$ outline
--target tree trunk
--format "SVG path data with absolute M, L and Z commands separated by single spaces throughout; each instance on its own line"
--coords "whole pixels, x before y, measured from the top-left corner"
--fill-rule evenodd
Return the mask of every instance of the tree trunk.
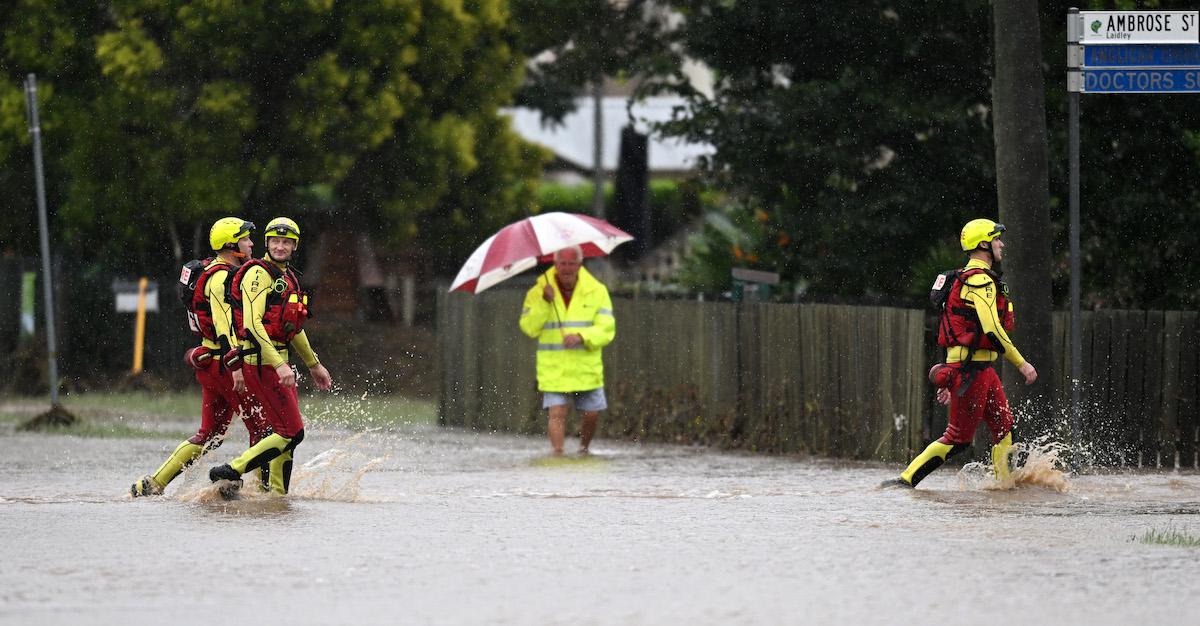
M 1005 258 L 1002 264 L 1015 301 L 1017 326 L 1013 339 L 1025 358 L 1037 368 L 1039 379 L 1028 388 L 1012 370 L 1008 372 L 1006 389 L 1011 405 L 1021 421 L 1024 438 L 1050 432 L 1058 399 L 1054 396 L 1055 364 L 1052 347 L 1052 278 L 1051 224 L 1048 205 L 1048 155 L 1038 1 L 1034 0 L 1007 0 L 994 3 L 995 73 L 993 84 L 993 110 L 999 217 L 1007 227 Z

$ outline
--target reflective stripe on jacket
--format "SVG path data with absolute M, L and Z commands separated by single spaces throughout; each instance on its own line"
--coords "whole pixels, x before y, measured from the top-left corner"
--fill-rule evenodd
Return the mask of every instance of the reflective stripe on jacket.
M 545 392 L 563 392 L 586 391 L 604 386 L 602 348 L 613 340 L 616 331 L 611 299 L 605 286 L 591 275 L 585 268 L 581 267 L 574 292 L 567 307 L 558 286 L 554 267 L 539 277 L 534 286 L 527 292 L 519 322 L 521 330 L 528 336 L 537 340 L 537 377 L 539 390 Z M 563 344 L 564 335 L 579 334 L 583 339 L 583 345 L 569 349 Z M 541 295 L 547 282 L 556 291 L 554 304 L 546 302 Z

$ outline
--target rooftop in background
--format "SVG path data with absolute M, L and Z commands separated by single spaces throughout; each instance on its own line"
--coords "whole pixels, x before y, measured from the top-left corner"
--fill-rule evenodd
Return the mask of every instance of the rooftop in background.
M 548 147 L 561 160 L 582 171 L 590 170 L 593 159 L 593 100 L 585 97 L 577 99 L 577 109 L 563 119 L 563 125 L 543 125 L 539 112 L 531 109 L 513 108 L 505 111 L 513 119 L 513 127 L 524 139 Z M 698 156 L 713 153 L 712 145 L 689 143 L 672 138 L 663 138 L 650 135 L 648 161 L 651 174 L 682 173 L 695 168 Z M 616 170 L 622 129 L 630 123 L 627 98 L 608 96 L 603 99 L 603 167 L 608 172 Z M 650 123 L 668 121 L 674 108 L 683 104 L 680 98 L 648 98 L 633 105 L 632 112 L 635 127 L 639 132 L 648 133 Z

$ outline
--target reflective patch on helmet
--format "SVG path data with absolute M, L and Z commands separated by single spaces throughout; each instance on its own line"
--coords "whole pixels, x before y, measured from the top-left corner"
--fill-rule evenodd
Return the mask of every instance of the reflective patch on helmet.
M 939 274 L 935 280 L 935 282 L 932 287 L 932 290 L 938 290 L 942 289 L 945 284 L 946 280 L 946 274 Z

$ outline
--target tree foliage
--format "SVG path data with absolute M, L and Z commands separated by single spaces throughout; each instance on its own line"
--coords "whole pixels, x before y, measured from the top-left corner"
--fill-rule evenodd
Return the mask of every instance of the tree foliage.
M 520 31 L 519 41 L 522 50 L 533 59 L 528 69 L 525 84 L 518 94 L 518 104 L 540 111 L 546 120 L 556 124 L 576 108 L 575 100 L 586 86 L 604 77 L 627 79 L 660 75 L 670 68 L 666 33 L 670 17 L 661 4 L 650 0 L 512 0 L 514 19 Z
M 522 60 L 513 43 L 515 34 L 503 0 L 394 0 L 386 2 L 195 2 L 142 0 L 78 3 L 55 0 L 18 0 L 0 18 L 4 42 L 0 65 L 7 80 L 0 88 L 0 154 L 10 179 L 28 171 L 19 164 L 28 160 L 19 78 L 36 71 L 43 85 L 42 106 L 50 189 L 66 239 L 143 265 L 163 256 L 163 240 L 190 249 L 185 233 L 226 213 L 261 219 L 300 211 L 298 191 L 319 184 L 336 190 L 331 219 L 353 226 L 370 225 L 383 240 L 406 241 L 446 227 L 437 220 L 456 214 L 470 215 L 467 224 L 488 224 L 527 201 L 518 191 L 536 179 L 544 155 L 517 139 L 498 112 L 520 82 Z M 27 214 L 27 199 L 15 194 L 5 199 L 7 216 Z M 0 226 L 22 226 L 22 217 L 5 217 Z
M 1081 99 L 1081 230 L 1083 307 L 1163 309 L 1200 306 L 1200 268 L 1190 261 L 1191 251 L 1200 247 L 1200 180 L 1194 174 L 1200 163 L 1200 116 L 1194 94 L 1082 95 Z M 1064 71 L 1047 72 L 1047 97 L 1051 132 L 1052 202 L 1058 236 L 1060 301 L 1064 303 L 1067 275 L 1067 103 Z M 1084 10 L 1194 10 L 1196 4 L 1174 0 L 1135 2 L 1047 2 L 1042 7 L 1047 65 L 1057 70 L 1065 56 L 1065 14 L 1072 5 Z
M 987 2 L 867 2 L 846 4 L 833 11 L 827 3 L 717 2 L 697 0 L 676 3 L 686 16 L 678 35 L 686 53 L 708 64 L 717 74 L 717 86 L 712 98 L 676 84 L 688 103 L 666 132 L 713 144 L 717 151 L 707 165 L 713 176 L 742 195 L 729 222 L 756 225 L 740 232 L 745 241 L 732 241 L 718 229 L 711 229 L 706 254 L 726 245 L 735 263 L 778 271 L 797 288 L 817 297 L 886 298 L 910 292 L 929 277 L 913 275 L 914 264 L 936 241 L 952 242 L 964 217 L 995 212 L 987 70 L 988 10 Z
M 715 145 L 716 153 L 705 168 L 711 179 L 736 193 L 727 214 L 708 227 L 688 271 L 709 281 L 729 275 L 710 271 L 719 262 L 777 270 L 799 290 L 814 297 L 918 304 L 935 269 L 956 255 L 957 230 L 968 218 L 997 216 L 992 115 L 993 48 L 991 3 L 905 0 L 846 3 L 832 9 L 826 2 L 780 3 L 764 1 L 679 0 L 673 3 L 686 17 L 676 36 L 685 53 L 712 67 L 718 80 L 711 98 L 672 81 L 687 103 L 665 132 Z M 1085 306 L 1182 307 L 1200 305 L 1200 271 L 1187 262 L 1187 251 L 1200 246 L 1200 180 L 1191 175 L 1200 158 L 1200 116 L 1190 95 L 1096 95 L 1083 97 L 1082 137 L 1083 279 Z M 1054 243 L 1055 300 L 1064 303 L 1067 277 L 1065 27 L 1068 2 L 1041 3 L 1043 64 L 1050 143 L 1050 205 Z M 1185 2 L 1089 2 L 1080 9 L 1191 9 Z M 1020 254 L 1021 232 L 1010 232 L 1011 254 Z

